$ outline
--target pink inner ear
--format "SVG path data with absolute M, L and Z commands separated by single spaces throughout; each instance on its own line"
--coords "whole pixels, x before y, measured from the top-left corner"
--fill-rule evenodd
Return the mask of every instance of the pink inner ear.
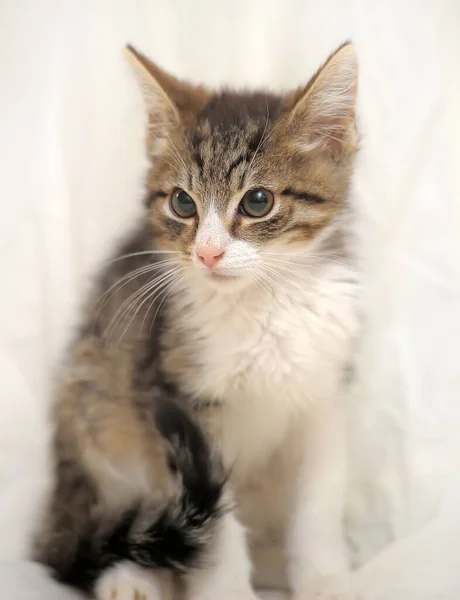
M 351 137 L 354 142 L 354 133 L 355 129 L 354 122 L 354 110 L 351 110 L 349 116 L 340 119 L 330 120 L 325 119 L 324 122 L 319 125 L 319 130 L 315 137 L 322 140 L 322 145 L 335 155 L 340 154 L 345 148 Z
M 339 49 L 326 63 L 315 76 L 305 93 L 299 100 L 293 110 L 292 116 L 293 128 L 297 136 L 302 135 L 302 146 L 307 150 L 317 147 L 325 148 L 334 154 L 338 154 L 347 149 L 353 148 L 356 143 L 355 110 L 357 91 L 357 63 L 356 56 L 353 46 L 348 44 Z

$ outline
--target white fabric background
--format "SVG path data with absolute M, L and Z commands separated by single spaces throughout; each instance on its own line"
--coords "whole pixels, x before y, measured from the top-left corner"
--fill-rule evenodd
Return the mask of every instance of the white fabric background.
M 49 476 L 46 412 L 54 364 L 70 331 L 88 276 L 139 209 L 140 179 L 143 171 L 141 102 L 134 81 L 121 57 L 121 49 L 128 40 L 175 74 L 208 83 L 263 84 L 278 88 L 305 82 L 323 59 L 343 40 L 351 37 L 357 44 L 361 71 L 360 104 L 363 138 L 354 195 L 359 214 L 358 230 L 365 271 L 366 330 L 359 357 L 358 376 L 350 422 L 353 434 L 352 467 L 349 500 L 349 521 L 362 600 L 460 599 L 460 182 L 460 3 L 456 0 L 232 0 L 0 0 L 0 290 L 0 561 L 0 590 L 17 600 L 63 598 L 62 592 L 35 566 L 23 562 Z

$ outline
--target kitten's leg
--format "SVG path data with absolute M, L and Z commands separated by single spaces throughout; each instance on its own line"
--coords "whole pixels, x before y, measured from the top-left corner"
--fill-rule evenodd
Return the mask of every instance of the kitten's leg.
M 251 564 L 246 542 L 244 529 L 233 513 L 228 513 L 223 518 L 207 558 L 208 564 L 187 577 L 186 585 L 187 593 L 187 600 L 256 600 L 256 596 L 251 587 Z
M 169 484 L 169 496 L 158 499 L 152 491 L 143 489 L 136 474 L 131 480 L 129 470 L 121 471 L 122 461 L 114 461 L 110 446 L 107 442 L 102 453 L 103 461 L 82 461 L 79 454 L 61 449 L 56 470 L 56 483 L 49 509 L 37 542 L 35 558 L 49 566 L 57 579 L 90 594 L 96 593 L 99 600 L 159 600 L 162 588 L 158 575 L 160 567 L 185 572 L 192 568 L 215 538 L 221 524 L 222 514 L 221 502 L 225 483 L 225 477 L 221 464 L 212 454 L 201 429 L 178 404 L 157 401 L 156 424 L 161 435 L 169 442 L 167 462 L 164 458 L 156 467 L 155 475 L 158 486 Z M 99 479 L 97 487 L 91 474 L 98 473 Z M 117 500 L 112 504 L 108 498 L 115 493 Z M 102 463 L 102 474 L 94 466 Z M 134 563 L 143 568 L 135 568 Z
M 310 417 L 306 430 L 300 432 L 301 456 L 294 488 L 294 500 L 288 542 L 288 564 L 290 584 L 294 600 L 344 600 L 353 597 L 349 587 L 347 554 L 343 534 L 343 512 L 346 470 L 346 451 L 343 408 L 339 405 L 332 402 L 315 407 Z

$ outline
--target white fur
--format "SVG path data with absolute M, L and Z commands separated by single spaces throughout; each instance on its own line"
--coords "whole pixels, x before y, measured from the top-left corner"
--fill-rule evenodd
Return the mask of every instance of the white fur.
M 291 267 L 275 263 L 247 243 L 232 254 L 233 241 L 228 238 L 224 257 L 216 270 L 223 275 L 240 271 L 238 282 L 209 282 L 209 276 L 196 266 L 191 267 L 175 300 L 183 317 L 184 343 L 194 348 L 196 369 L 188 391 L 197 398 L 222 402 L 217 415 L 218 424 L 211 424 L 216 443 L 232 471 L 239 513 L 256 545 L 270 545 L 274 534 L 278 545 L 287 545 L 289 585 L 296 593 L 305 593 L 320 582 L 343 575 L 348 568 L 342 530 L 345 471 L 345 453 L 343 412 L 345 369 L 350 359 L 356 324 L 355 305 L 356 275 L 350 266 L 327 258 L 315 259 L 305 249 L 303 257 L 291 256 Z M 242 546 L 232 554 L 240 560 L 246 549 Z M 234 568 L 228 558 L 224 569 Z M 290 259 L 287 248 L 283 260 Z M 262 277 L 264 288 L 256 283 Z M 191 298 L 193 309 L 186 308 Z
M 211 210 L 211 213 L 206 215 L 198 230 L 195 242 L 195 246 L 197 253 L 200 248 L 212 247 L 217 250 L 223 251 L 227 249 L 229 241 L 229 235 L 226 229 L 220 221 L 216 212 Z M 195 262 L 198 262 L 195 255 Z
M 256 596 L 252 590 L 250 583 L 251 567 L 245 552 L 245 533 L 243 528 L 231 513 L 225 516 L 218 532 L 218 538 L 214 544 L 212 556 L 208 558 L 210 565 L 205 569 L 198 570 L 189 577 L 186 592 L 186 600 L 214 600 L 218 598 L 222 600 L 256 600 Z
M 171 573 L 161 571 L 154 573 L 141 568 L 130 562 L 124 562 L 105 572 L 96 585 L 95 595 L 97 600 L 174 600 L 173 596 L 174 592 L 172 581 Z

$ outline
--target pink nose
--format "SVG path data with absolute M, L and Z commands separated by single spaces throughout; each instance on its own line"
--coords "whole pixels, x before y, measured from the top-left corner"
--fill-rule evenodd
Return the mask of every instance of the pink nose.
M 224 255 L 224 251 L 220 248 L 212 245 L 203 245 L 198 247 L 196 251 L 200 261 L 204 263 L 207 267 L 211 269 L 222 259 Z

